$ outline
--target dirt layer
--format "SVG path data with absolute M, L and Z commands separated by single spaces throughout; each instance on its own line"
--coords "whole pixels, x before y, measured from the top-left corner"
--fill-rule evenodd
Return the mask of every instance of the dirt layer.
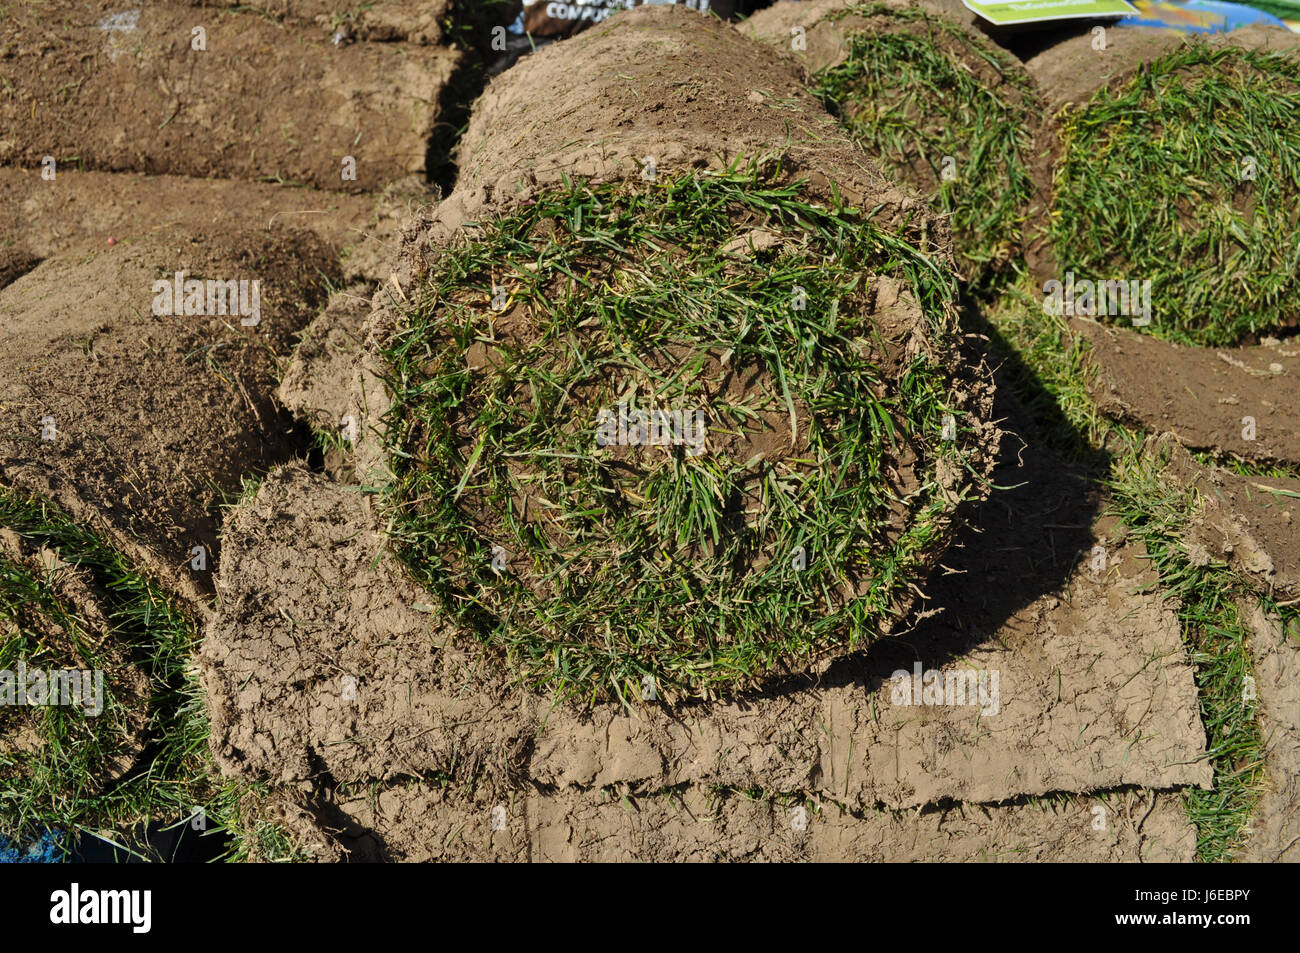
M 1181 541 L 1193 564 L 1224 564 L 1250 578 L 1279 599 L 1288 600 L 1300 597 L 1300 535 L 1295 528 L 1300 515 L 1300 480 L 1276 477 L 1244 476 L 1217 466 L 1204 467 L 1165 434 L 1153 441 L 1153 445 L 1170 454 L 1170 475 L 1184 486 L 1194 489 L 1199 497 L 1199 509 Z
M 379 215 L 374 197 L 241 181 L 127 173 L 81 172 L 70 166 L 57 168 L 53 180 L 42 177 L 41 170 L 0 166 L 0 232 L 14 242 L 8 252 L 34 262 L 75 249 L 104 247 L 110 238 L 115 242 L 143 240 L 156 232 L 181 225 L 211 232 L 280 226 L 310 230 L 336 255 L 362 243 L 375 229 Z M 0 257 L 0 277 L 5 271 Z
M 1194 859 L 1195 834 L 1176 795 L 1129 791 L 1094 797 L 995 806 L 956 805 L 919 812 L 850 812 L 831 802 L 799 801 L 709 791 L 695 787 L 654 796 L 621 796 L 614 792 L 552 793 L 530 788 L 496 792 L 444 788 L 412 781 L 365 797 L 350 797 L 313 810 L 300 808 L 287 819 L 290 832 L 319 859 L 364 861 L 659 862 L 930 862 L 1189 862 Z
M 201 36 L 194 36 L 195 10 L 185 6 L 150 5 L 124 13 L 106 2 L 70 3 L 17 8 L 0 23 L 0 47 L 11 87 L 0 101 L 0 162 L 35 168 L 47 157 L 88 170 L 126 171 L 296 182 L 326 189 L 369 192 L 405 175 L 424 172 L 427 146 L 437 115 L 440 94 L 460 56 L 451 49 L 398 44 L 333 45 L 314 31 L 307 35 L 252 13 L 210 11 Z
M 1098 371 L 1090 383 L 1090 392 L 1100 411 L 1113 419 L 1156 433 L 1170 432 L 1187 448 L 1264 465 L 1300 465 L 1300 341 L 1270 339 L 1262 345 L 1236 348 L 1188 348 L 1122 328 L 1104 326 L 1092 321 L 1073 319 L 1070 328 L 1091 345 L 1091 360 Z
M 218 506 L 225 494 L 238 495 L 242 475 L 291 459 L 301 441 L 291 433 L 291 422 L 272 401 L 277 355 L 284 355 L 321 300 L 321 277 L 338 279 L 338 268 L 324 243 L 307 231 L 240 231 L 212 237 L 171 232 L 70 257 L 51 258 L 0 292 L 0 409 L 12 425 L 0 433 L 0 478 L 14 489 L 51 498 L 75 517 L 101 527 L 113 543 L 173 590 L 197 600 L 210 590 L 215 567 Z M 183 271 L 187 280 L 244 281 L 249 308 L 239 314 L 155 314 L 156 283 Z
M 254 6 L 259 10 L 293 27 L 314 27 L 332 40 L 338 35 L 340 44 L 357 41 L 400 41 L 421 44 L 438 44 L 444 36 L 443 23 L 451 5 L 451 0 L 377 0 L 349 7 L 334 0 L 259 0 Z M 243 0 L 189 0 L 189 5 L 197 8 L 228 9 L 251 6 Z

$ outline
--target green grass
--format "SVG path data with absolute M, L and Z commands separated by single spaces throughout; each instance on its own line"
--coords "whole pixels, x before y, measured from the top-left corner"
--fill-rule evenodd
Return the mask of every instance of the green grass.
M 92 529 L 47 502 L 0 487 L 0 525 L 14 530 L 35 546 L 44 546 L 88 574 L 110 624 L 108 639 L 129 652 L 148 680 L 148 697 L 134 701 L 120 697 L 118 672 L 109 667 L 104 674 L 106 705 L 103 714 L 92 718 L 75 706 L 0 710 L 0 735 L 9 739 L 22 718 L 42 741 L 32 752 L 0 747 L 0 833 L 15 838 L 45 827 L 69 831 L 123 830 L 146 822 L 183 823 L 200 807 L 206 814 L 206 835 L 226 839 L 230 859 L 294 857 L 294 848 L 275 826 L 255 819 L 258 788 L 220 779 L 209 760 L 207 713 L 193 663 L 198 641 L 194 622 L 175 597 L 140 573 Z M 85 621 L 57 598 L 43 575 L 21 564 L 0 560 L 0 633 L 9 632 L 0 648 L 0 668 L 12 669 L 19 659 L 44 668 L 94 668 L 105 660 L 85 630 Z M 106 781 L 103 768 L 118 755 L 133 751 L 126 738 L 127 707 L 146 712 L 142 749 L 128 770 L 115 781 Z M 50 622 L 62 626 L 74 651 L 57 651 L 48 635 Z
M 1062 152 L 1055 170 L 1049 232 L 1061 270 L 1089 280 L 1151 280 L 1153 320 L 1145 330 L 1182 343 L 1221 346 L 1250 335 L 1295 323 L 1300 314 L 1296 301 L 1300 252 L 1300 65 L 1293 56 L 1232 48 L 1215 50 L 1196 41 L 1146 64 L 1128 83 L 1099 90 L 1086 106 L 1068 110 L 1060 117 Z M 1254 179 L 1243 179 L 1247 160 L 1254 162 Z
M 395 479 L 385 490 L 390 534 L 401 560 L 461 623 L 504 653 L 523 682 L 564 695 L 636 699 L 649 678 L 662 699 L 744 685 L 783 665 L 802 666 L 815 654 L 869 643 L 943 538 L 954 503 L 938 492 L 934 476 L 941 454 L 959 466 L 968 427 L 947 444 L 938 440 L 948 408 L 947 372 L 924 352 L 900 357 L 895 381 L 878 366 L 881 345 L 861 303 L 875 274 L 898 276 L 920 301 L 936 356 L 951 341 L 953 280 L 905 242 L 849 209 L 822 209 L 801 199 L 800 185 L 734 169 L 635 185 L 567 185 L 494 222 L 433 260 L 400 331 L 384 350 L 392 399 L 385 440 Z M 703 411 L 708 427 L 707 452 L 695 457 L 680 447 L 597 447 L 597 414 L 624 399 L 637 407 Z M 757 225 L 783 236 L 785 245 L 751 257 L 726 257 L 719 249 Z M 889 468 L 910 452 L 920 479 L 904 492 L 890 483 Z M 793 418 L 801 444 L 750 452 L 769 425 L 786 441 Z M 728 386 L 730 372 L 760 375 L 761 386 L 742 391 Z M 508 317 L 491 311 L 494 286 L 509 289 Z M 469 349 L 478 348 L 480 371 L 466 367 Z
M 1032 144 L 1032 128 L 1041 108 L 1026 74 L 1009 54 L 975 39 L 959 26 L 916 9 L 894 10 L 879 4 L 861 4 L 838 11 L 837 18 L 852 14 L 883 17 L 891 26 L 878 31 L 853 31 L 848 35 L 849 55 L 844 63 L 821 71 L 812 79 L 813 92 L 839 117 L 858 145 L 896 176 L 911 185 L 951 217 L 956 255 L 963 277 L 978 291 L 999 285 L 1022 250 L 1024 223 L 1033 189 L 1027 163 Z M 944 157 L 952 157 L 952 179 L 944 179 Z

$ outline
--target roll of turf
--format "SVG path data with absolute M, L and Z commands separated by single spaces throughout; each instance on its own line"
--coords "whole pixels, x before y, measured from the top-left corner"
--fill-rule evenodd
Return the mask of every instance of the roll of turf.
M 1050 84 L 1067 64 L 1110 55 L 1104 80 L 1082 85 L 1074 69 L 1068 99 L 1055 120 L 1048 218 L 1044 226 L 1051 252 L 1035 270 L 1053 304 L 1075 314 L 1127 325 L 1185 344 L 1219 346 L 1245 342 L 1294 327 L 1300 320 L 1296 294 L 1300 260 L 1300 59 L 1282 31 L 1261 32 L 1251 28 L 1211 40 L 1166 41 L 1154 55 L 1135 43 L 1094 52 L 1080 44 L 1046 52 L 1030 65 Z
M 976 362 L 966 363 L 955 333 L 953 275 L 942 245 L 943 222 L 890 184 L 845 141 L 779 54 L 687 9 L 633 9 L 528 58 L 491 84 L 467 131 L 462 184 L 407 245 L 410 280 L 369 323 L 388 405 L 370 411 L 391 475 L 384 494 L 388 530 L 405 565 L 466 628 L 500 652 L 532 687 L 590 697 L 681 698 L 728 690 L 867 644 L 893 630 L 948 540 L 959 501 L 980 497 L 997 432 L 988 418 L 989 381 Z
M 792 53 L 801 63 L 812 88 L 868 155 L 951 217 L 955 251 L 962 276 L 979 290 L 994 286 L 1022 254 L 1024 226 L 1033 192 L 1031 155 L 1042 108 L 1030 78 L 1018 61 L 977 32 L 934 7 L 819 0 L 811 3 L 781 2 L 755 15 L 739 28 Z

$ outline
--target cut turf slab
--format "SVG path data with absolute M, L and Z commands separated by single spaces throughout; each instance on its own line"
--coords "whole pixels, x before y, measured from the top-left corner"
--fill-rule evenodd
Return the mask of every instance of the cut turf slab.
M 147 172 L 305 183 L 324 189 L 372 192 L 390 181 L 424 171 L 429 138 L 438 117 L 440 95 L 461 56 L 453 49 L 392 43 L 333 44 L 316 29 L 280 25 L 251 12 L 210 12 L 196 37 L 196 11 L 189 7 L 163 4 L 123 11 L 108 3 L 61 3 L 13 9 L 0 26 L 11 89 L 0 104 L 0 162 L 40 168 L 45 157 L 91 170 Z
M 1163 788 L 1209 783 L 1192 677 L 1171 609 L 1139 590 L 1151 582 L 1129 546 L 1115 545 L 1107 572 L 1094 575 L 1092 559 L 1074 568 L 1070 551 L 1058 553 L 1067 586 L 1013 609 L 986 600 L 999 586 L 974 580 L 963 599 L 974 631 L 930 620 L 918 631 L 881 645 L 889 650 L 824 673 L 821 686 L 797 683 L 724 704 L 686 709 L 671 716 L 655 705 L 630 714 L 609 706 L 584 714 L 509 685 L 495 665 L 445 626 L 427 596 L 397 573 L 355 487 L 334 485 L 297 467 L 268 475 L 255 500 L 234 511 L 226 527 L 219 589 L 221 608 L 208 627 L 201 657 L 212 712 L 214 752 L 226 773 L 294 782 L 324 777 L 351 782 L 442 772 L 452 778 L 522 778 L 575 790 L 614 785 L 649 791 L 680 783 L 758 787 L 778 793 L 819 792 L 850 805 L 918 806 L 947 798 L 987 801 L 1058 791 L 1093 791 L 1126 784 Z M 981 716 L 978 707 L 895 706 L 888 678 L 899 668 L 911 673 L 913 659 L 927 669 L 999 671 L 999 713 Z M 1091 539 L 1088 522 L 1063 530 L 1069 516 L 1051 511 L 1061 489 L 1053 485 L 1040 507 L 1020 519 L 1050 525 L 1041 534 Z M 1046 542 L 1035 541 L 1001 557 L 1008 591 Z M 1002 529 L 990 522 L 985 534 L 1013 540 L 1026 526 L 1018 521 Z
M 311 232 L 240 231 L 213 237 L 161 232 L 142 242 L 118 245 L 70 258 L 51 258 L 0 292 L 0 403 L 9 426 L 0 435 L 0 478 L 14 489 L 54 500 L 75 518 L 104 529 L 112 543 L 173 590 L 200 602 L 211 592 L 219 502 L 240 492 L 242 476 L 292 458 L 296 447 L 288 418 L 272 401 L 277 355 L 286 356 L 296 332 L 305 326 L 322 298 L 321 279 L 338 273 L 331 253 Z M 227 301 L 215 299 L 211 314 L 155 314 L 158 281 L 172 284 L 178 271 L 189 281 L 244 281 L 244 310 L 235 315 Z M 200 311 L 209 310 L 203 284 L 189 300 Z
M 1100 411 L 1113 419 L 1155 433 L 1170 432 L 1187 448 L 1264 465 L 1281 464 L 1300 467 L 1300 343 L 1292 340 L 1238 348 L 1189 348 L 1120 328 L 1106 328 L 1092 321 L 1072 320 L 1071 329 L 1089 343 L 1097 373 L 1090 383 L 1090 392 Z
M 1000 806 L 956 805 L 924 812 L 848 812 L 834 803 L 768 798 L 761 792 L 712 791 L 696 787 L 641 797 L 621 796 L 614 792 L 548 793 L 529 788 L 471 792 L 414 782 L 369 796 L 342 795 L 314 822 L 298 817 L 300 836 L 307 842 L 328 841 L 341 855 L 355 860 L 434 861 L 597 862 L 655 861 L 660 862 L 778 861 L 865 862 L 1191 862 L 1196 838 L 1175 795 L 1128 791 L 1095 797 Z
M 443 38 L 443 21 L 448 15 L 452 0 L 371 0 L 350 10 L 335 0 L 261 0 L 256 5 L 258 10 L 293 28 L 309 27 L 321 32 L 333 42 L 337 35 L 339 44 L 357 41 L 386 42 L 400 41 L 422 44 L 438 44 Z M 217 11 L 250 6 L 243 0 L 188 0 L 189 5 L 200 9 Z
M 1253 693 L 1265 746 L 1265 783 L 1246 833 L 1247 840 L 1237 859 L 1258 862 L 1300 862 L 1300 626 L 1292 613 L 1285 624 L 1277 617 L 1270 617 L 1256 605 L 1243 608 L 1243 617 L 1249 620 L 1249 643 L 1254 671 Z

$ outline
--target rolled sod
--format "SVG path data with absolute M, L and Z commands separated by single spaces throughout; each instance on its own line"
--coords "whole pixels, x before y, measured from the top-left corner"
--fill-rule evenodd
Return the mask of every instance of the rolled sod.
M 1183 344 L 1217 346 L 1244 343 L 1294 327 L 1300 320 L 1296 278 L 1300 270 L 1300 60 L 1294 51 L 1257 49 L 1251 41 L 1254 31 L 1243 30 L 1209 43 L 1192 39 L 1148 57 L 1136 43 L 1127 45 L 1128 69 L 1111 60 L 1108 79 L 1085 96 L 1077 86 L 1056 120 L 1047 233 L 1051 253 L 1035 270 L 1039 279 L 1075 286 L 1073 313 L 1122 324 Z M 1110 55 L 1078 49 L 1056 53 L 1058 61 Z M 1142 307 L 1114 293 L 1121 285 L 1142 291 Z M 1042 61 L 1042 73 L 1050 78 L 1049 61 Z
M 1019 62 L 974 30 L 932 6 L 816 0 L 810 3 L 781 2 L 757 14 L 738 28 L 790 52 L 800 61 L 813 91 L 839 119 L 861 148 L 894 176 L 951 216 L 955 252 L 962 277 L 979 289 L 995 284 L 1022 254 L 1024 227 L 1034 189 L 1030 172 L 1033 144 L 1043 110 L 1031 79 Z
M 221 504 L 240 495 L 243 476 L 292 458 L 300 440 L 273 398 L 279 362 L 325 298 L 324 284 L 340 276 L 335 258 L 319 238 L 307 231 L 245 230 L 206 236 L 163 229 L 145 239 L 48 258 L 0 291 L 0 402 L 9 425 L 0 430 L 0 484 L 18 493 L 51 499 L 74 518 L 101 531 L 111 544 L 172 590 L 198 603 L 206 601 L 217 560 L 217 524 Z
M 393 43 L 332 44 L 317 28 L 280 24 L 249 11 L 236 12 L 163 4 L 122 11 L 104 4 L 61 1 L 52 4 L 15 6 L 0 22 L 7 88 L 0 101 L 0 162 L 40 169 L 51 158 L 59 167 L 273 181 L 347 191 L 373 191 L 410 173 L 424 173 L 429 140 L 438 116 L 439 96 L 460 58 L 454 49 Z
M 502 654 L 525 684 L 567 695 L 647 700 L 709 695 L 869 644 L 899 623 L 949 539 L 958 505 L 981 496 L 997 433 L 988 418 L 991 385 L 981 368 L 964 362 L 955 325 L 953 272 L 928 238 L 942 223 L 860 160 L 776 53 L 690 11 L 652 7 L 630 11 L 530 57 L 493 83 L 471 126 L 466 195 L 452 197 L 406 248 L 412 280 L 369 325 L 391 402 L 382 417 L 383 445 L 391 475 L 382 506 L 393 543 L 406 566 L 466 628 Z M 557 102 L 533 95 L 562 73 L 567 93 Z

